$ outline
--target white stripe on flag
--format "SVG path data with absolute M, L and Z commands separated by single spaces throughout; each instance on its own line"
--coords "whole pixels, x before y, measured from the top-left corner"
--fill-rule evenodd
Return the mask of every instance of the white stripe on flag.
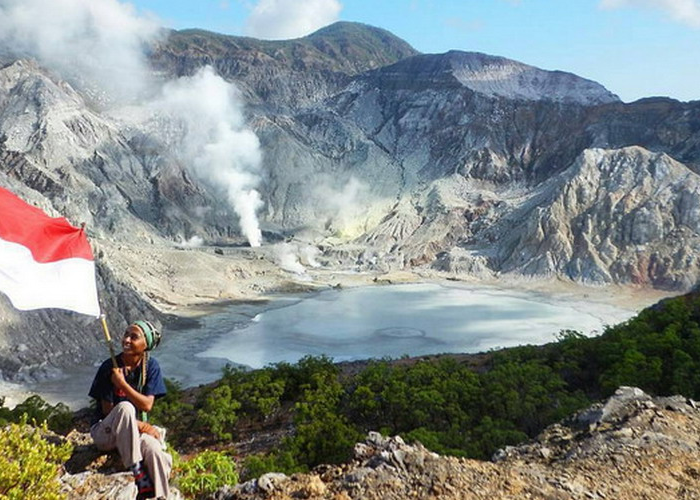
M 15 308 L 22 310 L 30 310 L 44 308 L 57 308 L 70 310 L 97 317 L 101 314 L 97 296 L 94 261 L 80 258 L 71 258 L 48 263 L 39 263 L 34 260 L 30 251 L 27 247 L 0 239 L 0 291 L 7 295 Z

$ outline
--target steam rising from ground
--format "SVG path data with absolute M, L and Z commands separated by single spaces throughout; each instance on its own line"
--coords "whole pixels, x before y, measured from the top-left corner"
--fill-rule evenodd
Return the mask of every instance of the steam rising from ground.
M 256 214 L 262 204 L 260 196 L 254 187 L 258 184 L 261 159 L 259 140 L 246 126 L 242 111 L 242 99 L 234 87 L 215 74 L 211 68 L 205 68 L 193 76 L 162 84 L 156 84 L 145 58 L 144 49 L 155 40 L 159 30 L 155 22 L 137 14 L 131 5 L 111 0 L 0 0 L 0 55 L 6 53 L 16 57 L 32 57 L 83 90 L 98 102 L 112 106 L 131 104 L 128 113 L 130 121 L 156 114 L 162 125 L 165 118 L 174 123 L 155 129 L 174 154 L 199 177 L 221 188 L 240 219 L 241 229 L 252 246 L 260 246 L 262 238 Z M 127 114 L 113 110 L 115 116 Z
M 336 182 L 329 178 L 322 178 L 314 188 L 314 195 L 320 202 L 325 217 L 331 221 L 329 229 L 341 238 L 353 238 L 365 232 L 367 224 L 371 224 L 371 208 L 376 201 L 372 197 L 368 186 L 352 176 L 343 186 L 336 186 Z
M 163 86 L 161 97 L 154 105 L 156 111 L 168 118 L 164 123 L 172 125 L 166 141 L 177 147 L 184 160 L 188 161 L 200 178 L 204 178 L 225 189 L 227 198 L 239 216 L 241 228 L 251 246 L 260 246 L 262 238 L 256 214 L 263 204 L 255 187 L 258 183 L 261 160 L 260 144 L 256 135 L 246 127 L 238 93 L 234 86 L 226 82 L 209 67 L 205 67 L 191 77 L 184 77 Z
M 178 241 L 176 242 L 176 246 L 182 248 L 197 248 L 202 246 L 204 242 L 202 238 L 196 235 L 187 240 L 186 241 L 182 235 L 178 235 Z
M 315 268 L 320 266 L 316 259 L 320 253 L 319 249 L 311 245 L 298 242 L 287 242 L 274 245 L 274 256 L 277 263 L 281 269 L 297 274 L 302 275 L 306 273 L 307 266 Z

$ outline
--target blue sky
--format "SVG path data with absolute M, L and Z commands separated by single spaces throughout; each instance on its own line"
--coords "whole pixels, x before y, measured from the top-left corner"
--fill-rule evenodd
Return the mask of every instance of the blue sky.
M 140 14 L 151 13 L 165 26 L 178 29 L 197 27 L 227 34 L 256 36 L 260 38 L 291 38 L 304 35 L 335 20 L 356 21 L 387 29 L 408 42 L 422 53 L 438 53 L 453 49 L 482 52 L 507 57 L 545 69 L 569 71 L 601 83 L 626 102 L 649 96 L 667 96 L 686 101 L 700 99 L 700 66 L 697 55 L 700 51 L 700 0 L 359 0 L 131 0 Z

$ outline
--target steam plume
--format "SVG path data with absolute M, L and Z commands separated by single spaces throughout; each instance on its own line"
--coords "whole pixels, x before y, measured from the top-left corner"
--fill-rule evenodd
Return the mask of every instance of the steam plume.
M 204 244 L 204 240 L 199 236 L 195 235 L 186 241 L 182 235 L 178 235 L 178 240 L 175 246 L 182 248 L 196 248 L 200 247 Z
M 367 220 L 372 202 L 368 186 L 352 176 L 344 185 L 337 186 L 337 181 L 327 177 L 321 178 L 313 190 L 314 196 L 320 201 L 320 205 L 324 207 L 325 215 L 332 220 L 331 229 L 342 236 L 351 238 L 360 234 Z
M 246 127 L 238 93 L 234 86 L 226 82 L 209 67 L 205 67 L 191 77 L 184 77 L 163 86 L 161 99 L 155 103 L 156 108 L 179 127 L 179 134 L 166 140 L 176 142 L 184 159 L 192 165 L 198 175 L 224 188 L 228 199 L 240 218 L 241 228 L 251 246 L 260 246 L 262 239 L 256 212 L 263 205 L 258 191 L 254 189 L 258 182 L 261 159 L 260 145 L 257 136 Z
M 285 242 L 276 245 L 273 247 L 275 259 L 281 269 L 300 275 L 305 275 L 307 267 L 317 268 L 321 266 L 315 259 L 320 253 L 317 247 L 299 242 L 291 243 Z

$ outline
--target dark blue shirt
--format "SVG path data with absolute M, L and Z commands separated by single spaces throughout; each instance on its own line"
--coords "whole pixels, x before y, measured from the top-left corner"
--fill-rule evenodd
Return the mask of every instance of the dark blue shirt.
M 123 401 L 128 401 L 125 394 L 115 388 L 111 381 L 112 365 L 111 358 L 104 361 L 99 368 L 94 379 L 88 395 L 97 401 L 96 421 L 105 417 L 102 413 L 101 400 L 105 400 L 116 405 Z M 149 356 L 148 362 L 146 368 L 146 382 L 144 386 L 140 391 L 143 395 L 153 395 L 156 399 L 166 394 L 166 389 L 159 364 L 155 358 Z M 128 384 L 138 391 L 141 374 L 141 367 L 128 374 L 125 378 Z M 116 357 L 118 366 L 124 367 L 121 353 Z

